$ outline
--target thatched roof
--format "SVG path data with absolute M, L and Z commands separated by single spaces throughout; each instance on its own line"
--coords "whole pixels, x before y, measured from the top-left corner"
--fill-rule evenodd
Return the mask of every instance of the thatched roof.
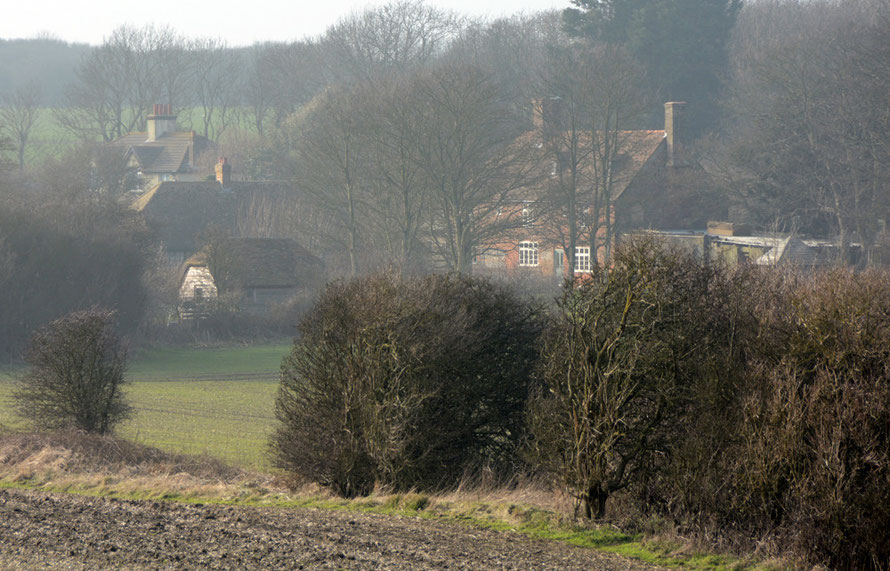
M 232 238 L 219 241 L 214 247 L 224 253 L 230 280 L 243 288 L 285 288 L 306 286 L 319 279 L 324 270 L 324 263 L 292 239 Z M 211 249 L 206 247 L 186 261 L 186 267 L 199 266 L 208 266 Z
M 169 251 L 194 251 L 197 247 L 197 237 L 212 225 L 225 233 L 234 233 L 235 224 L 236 200 L 232 192 L 225 191 L 216 181 L 184 182 L 163 182 L 134 201 L 131 207 L 143 215 L 147 223 L 154 231 Z

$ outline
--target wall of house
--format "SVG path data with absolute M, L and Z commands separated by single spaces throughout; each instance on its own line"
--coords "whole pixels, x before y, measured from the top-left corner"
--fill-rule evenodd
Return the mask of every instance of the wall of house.
M 709 246 L 709 260 L 722 262 L 730 266 L 753 262 L 768 252 L 773 247 L 716 242 L 712 242 Z
M 196 302 L 209 299 L 214 299 L 218 296 L 218 292 L 212 276 L 208 268 L 203 266 L 190 266 L 187 270 L 180 288 L 179 297 L 181 302 L 188 301 Z

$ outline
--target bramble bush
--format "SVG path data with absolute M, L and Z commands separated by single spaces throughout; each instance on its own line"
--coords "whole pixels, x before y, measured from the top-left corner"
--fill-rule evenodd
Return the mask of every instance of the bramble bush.
M 746 391 L 732 461 L 727 467 L 734 517 L 759 524 L 761 531 L 772 528 L 810 562 L 836 568 L 890 568 L 890 545 L 886 542 L 890 521 L 890 283 L 887 272 L 872 271 L 860 273 L 839 269 L 797 279 L 784 293 L 783 312 L 763 316 L 774 340 L 774 348 L 758 351 L 749 362 Z

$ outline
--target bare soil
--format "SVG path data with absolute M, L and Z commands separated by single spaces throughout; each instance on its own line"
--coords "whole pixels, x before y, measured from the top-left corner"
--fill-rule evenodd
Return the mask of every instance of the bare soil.
M 650 566 L 614 555 L 549 541 L 533 540 L 519 534 L 464 527 L 458 524 L 405 517 L 311 509 L 257 508 L 123 500 L 0 488 L 0 568 L 96 569 L 103 568 L 150 569 L 243 569 L 248 568 L 281 569 L 327 568 L 348 569 L 652 569 Z

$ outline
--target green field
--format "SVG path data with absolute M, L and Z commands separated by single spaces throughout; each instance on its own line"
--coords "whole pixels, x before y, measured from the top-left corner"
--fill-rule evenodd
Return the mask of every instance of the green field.
M 61 156 L 68 150 L 76 146 L 78 142 L 77 138 L 58 123 L 54 109 L 47 107 L 40 109 L 37 120 L 31 134 L 26 151 L 26 164 L 32 166 L 36 165 L 49 158 L 57 158 Z M 202 132 L 203 126 L 201 108 L 186 108 L 177 110 L 179 130 L 194 130 Z M 230 129 L 241 129 L 250 132 L 257 132 L 248 116 L 248 109 L 236 109 L 236 117 L 232 118 Z
M 133 355 L 128 374 L 129 384 L 125 387 L 135 414 L 118 429 L 121 435 L 145 444 L 172 451 L 210 455 L 231 463 L 254 467 L 269 467 L 265 454 L 267 437 L 274 424 L 274 400 L 281 358 L 291 349 L 289 344 L 204 349 L 182 348 L 152 349 Z M 24 428 L 27 424 L 14 414 L 10 400 L 13 372 L 0 370 L 0 424 L 15 428 Z

